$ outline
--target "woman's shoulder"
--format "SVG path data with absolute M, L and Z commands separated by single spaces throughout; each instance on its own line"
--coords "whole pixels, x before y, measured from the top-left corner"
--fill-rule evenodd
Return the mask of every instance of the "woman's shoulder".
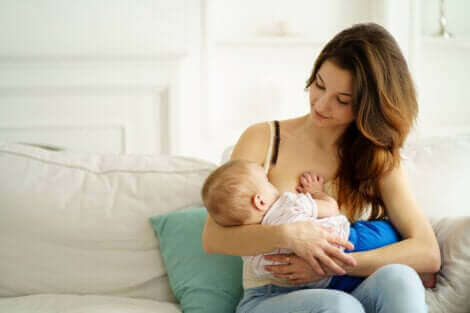
M 305 123 L 305 121 L 308 117 L 308 115 L 304 115 L 298 117 L 282 120 L 279 121 L 280 126 L 281 130 L 281 137 L 289 137 L 296 134 L 302 127 Z
M 264 139 L 269 138 L 270 135 L 269 124 L 275 122 L 274 121 L 267 121 L 253 124 L 244 130 L 242 136 L 248 137 L 250 138 L 254 137 L 257 139 Z M 305 120 L 306 116 L 299 116 L 301 117 L 289 118 L 291 119 L 278 120 L 280 127 L 289 130 L 292 128 L 298 127 Z
M 244 130 L 237 142 L 232 153 L 231 159 L 243 159 L 253 161 L 261 164 L 264 160 L 265 155 L 269 145 L 270 137 L 270 129 L 269 122 L 264 122 L 260 123 L 257 123 L 250 126 Z
M 260 164 L 264 163 L 264 162 L 271 138 L 270 124 L 273 121 L 267 121 L 259 123 L 253 124 L 244 130 L 237 142 L 232 153 L 231 159 L 244 159 L 256 162 Z M 302 117 L 298 118 L 281 120 L 279 122 L 281 130 L 281 138 L 283 135 L 283 130 L 288 130 L 295 126 L 302 120 Z

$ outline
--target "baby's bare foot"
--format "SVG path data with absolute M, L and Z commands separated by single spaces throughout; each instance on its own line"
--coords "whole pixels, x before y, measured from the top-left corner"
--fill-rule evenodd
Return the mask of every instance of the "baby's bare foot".
M 322 192 L 323 190 L 324 182 L 324 178 L 321 176 L 312 174 L 312 173 L 308 171 L 301 174 L 299 180 L 300 182 L 296 189 L 299 192 L 307 192 L 311 193 L 318 192 Z

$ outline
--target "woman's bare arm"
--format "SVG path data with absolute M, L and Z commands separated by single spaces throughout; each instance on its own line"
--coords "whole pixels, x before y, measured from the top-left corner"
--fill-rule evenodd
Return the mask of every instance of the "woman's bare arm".
M 420 209 L 411 193 L 404 170 L 400 167 L 394 170 L 380 182 L 381 193 L 391 221 L 405 240 L 377 249 L 363 252 L 351 253 L 357 262 L 357 266 L 351 267 L 334 257 L 335 262 L 345 269 L 349 275 L 360 276 L 368 276 L 383 265 L 395 263 L 406 264 L 414 268 L 418 273 L 434 273 L 439 270 L 441 262 L 439 248 L 433 231 L 427 219 Z M 289 280 L 295 284 L 300 284 L 315 281 L 322 277 L 317 271 L 308 266 L 305 258 L 290 256 L 289 265 L 273 265 L 268 268 L 276 277 Z M 265 258 L 270 260 L 285 263 L 286 255 L 270 255 Z M 336 275 L 332 271 L 326 269 L 327 275 Z
M 203 247 L 207 253 L 220 253 L 236 255 L 254 255 L 270 251 L 280 247 L 281 243 L 278 237 L 282 237 L 278 226 L 260 227 L 260 225 L 248 225 L 236 227 L 223 227 L 219 225 L 209 216 L 204 227 L 202 237 Z M 246 129 L 235 146 L 231 156 L 231 160 L 238 159 L 242 159 L 252 161 L 262 165 L 265 153 L 268 148 L 270 136 L 268 123 L 261 124 L 256 124 Z M 257 241 L 252 239 L 257 237 Z
M 218 253 L 242 256 L 255 255 L 268 252 L 288 245 L 284 240 L 283 230 L 282 225 L 248 225 L 228 227 L 223 227 L 219 225 L 209 216 L 206 221 L 202 236 L 203 248 L 208 253 Z
M 374 250 L 355 253 L 353 253 L 358 265 L 353 268 L 347 268 L 348 273 L 352 275 L 365 276 L 372 274 L 375 270 L 384 265 L 394 263 L 406 264 L 410 266 L 420 273 L 433 273 L 439 270 L 441 263 L 439 247 L 433 231 L 429 222 L 413 197 L 404 169 L 400 166 L 391 172 L 379 182 L 381 192 L 386 208 L 390 220 L 404 239 L 397 243 Z

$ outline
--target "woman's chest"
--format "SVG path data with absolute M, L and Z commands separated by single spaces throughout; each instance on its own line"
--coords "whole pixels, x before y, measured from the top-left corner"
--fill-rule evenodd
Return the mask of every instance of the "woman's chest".
M 307 147 L 300 147 L 289 149 L 285 146 L 281 154 L 279 153 L 276 165 L 272 165 L 269 174 L 270 181 L 278 188 L 280 192 L 284 192 L 288 191 L 295 192 L 295 189 L 299 182 L 300 175 L 306 171 L 310 171 L 312 174 L 322 176 L 326 182 L 331 181 L 335 176 L 337 170 L 338 164 L 337 158 L 327 154 L 316 151 Z M 281 150 L 284 147 L 280 146 Z

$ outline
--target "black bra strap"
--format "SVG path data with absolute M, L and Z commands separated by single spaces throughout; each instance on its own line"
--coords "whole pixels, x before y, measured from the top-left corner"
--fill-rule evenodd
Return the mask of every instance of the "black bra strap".
M 271 163 L 274 165 L 276 164 L 278 157 L 279 150 L 280 134 L 280 130 L 279 121 L 275 120 L 274 122 L 275 128 L 275 134 L 273 152 Z

